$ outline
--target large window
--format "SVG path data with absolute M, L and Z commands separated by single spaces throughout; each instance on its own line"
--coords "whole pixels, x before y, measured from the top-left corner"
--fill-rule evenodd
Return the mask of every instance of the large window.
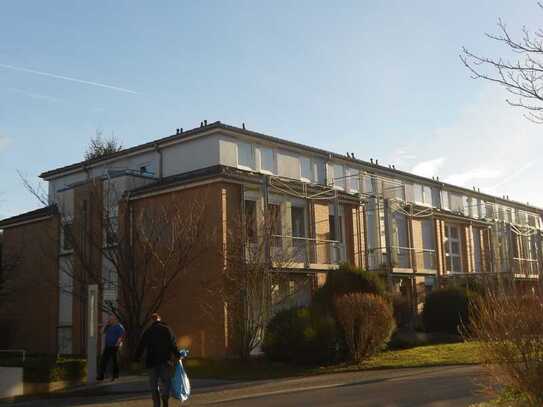
M 261 171 L 272 173 L 274 172 L 274 163 L 273 150 L 269 148 L 261 148 L 263 147 L 259 148 L 260 154 L 260 167 Z
M 419 204 L 430 206 L 432 205 L 432 191 L 431 187 L 425 185 L 417 184 L 413 184 L 413 197 L 415 202 Z
M 314 178 L 310 159 L 306 157 L 300 157 L 301 179 L 307 182 L 313 181 Z
M 344 169 L 343 165 L 335 164 L 332 166 L 333 172 L 333 185 L 340 188 L 345 189 L 346 182 L 345 177 Z
M 301 207 L 293 206 L 291 208 L 292 233 L 293 237 L 306 237 L 305 218 L 305 208 Z
M 291 155 L 287 153 L 277 152 L 276 156 L 277 158 L 277 171 L 279 176 L 296 179 L 300 179 L 301 170 L 300 165 L 300 161 L 298 157 Z
M 447 272 L 462 272 L 461 249 L 461 237 L 460 230 L 459 226 L 449 224 L 445 226 L 445 232 L 444 247 L 446 259 L 446 268 Z
M 242 142 L 237 142 L 238 154 L 238 166 L 244 167 L 250 169 L 254 169 L 254 161 L 253 146 L 250 144 Z
M 355 169 L 351 168 L 347 168 L 346 173 L 346 180 L 347 180 L 346 184 L 347 186 L 348 192 L 355 193 L 359 192 L 360 188 L 359 181 L 359 171 Z
M 449 195 L 448 191 L 442 190 L 441 193 L 441 206 L 443 209 L 450 210 Z

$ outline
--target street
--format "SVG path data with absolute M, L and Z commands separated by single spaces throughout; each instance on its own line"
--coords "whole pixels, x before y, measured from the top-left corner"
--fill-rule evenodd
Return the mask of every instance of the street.
M 383 370 L 343 373 L 299 378 L 247 383 L 221 383 L 201 387 L 197 385 L 193 392 L 193 396 L 186 406 L 209 405 L 220 405 L 224 407 L 313 406 L 465 406 L 485 400 L 485 396 L 481 393 L 482 372 L 479 366 L 450 366 L 446 367 Z M 88 391 L 84 394 L 72 395 L 66 394 L 61 398 L 51 398 L 16 402 L 11 405 L 32 407 L 43 406 L 110 406 L 141 407 L 153 405 L 146 391 L 144 382 L 134 383 L 133 390 L 116 391 L 112 388 L 110 393 Z M 179 405 L 172 401 L 170 405 Z

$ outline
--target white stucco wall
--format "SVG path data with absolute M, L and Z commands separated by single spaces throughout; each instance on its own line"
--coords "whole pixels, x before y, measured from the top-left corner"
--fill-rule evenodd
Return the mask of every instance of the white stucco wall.
M 213 135 L 184 142 L 163 148 L 163 176 L 166 177 L 216 165 L 219 165 L 219 145 L 218 136 Z

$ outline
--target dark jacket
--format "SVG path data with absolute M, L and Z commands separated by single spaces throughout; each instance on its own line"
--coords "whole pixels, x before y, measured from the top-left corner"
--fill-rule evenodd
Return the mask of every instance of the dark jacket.
M 139 360 L 144 350 L 146 350 L 146 359 L 145 364 L 148 369 L 165 363 L 172 359 L 171 357 L 179 358 L 175 335 L 169 327 L 164 323 L 160 321 L 155 321 L 143 334 L 135 354 L 135 359 Z

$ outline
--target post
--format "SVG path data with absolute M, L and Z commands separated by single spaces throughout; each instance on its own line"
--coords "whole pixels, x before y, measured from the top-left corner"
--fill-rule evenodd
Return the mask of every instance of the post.
M 87 318 L 88 323 L 87 330 L 87 383 L 92 384 L 96 383 L 97 369 L 97 350 L 98 328 L 98 323 L 97 319 L 98 313 L 98 287 L 95 283 L 91 285 L 88 285 Z

